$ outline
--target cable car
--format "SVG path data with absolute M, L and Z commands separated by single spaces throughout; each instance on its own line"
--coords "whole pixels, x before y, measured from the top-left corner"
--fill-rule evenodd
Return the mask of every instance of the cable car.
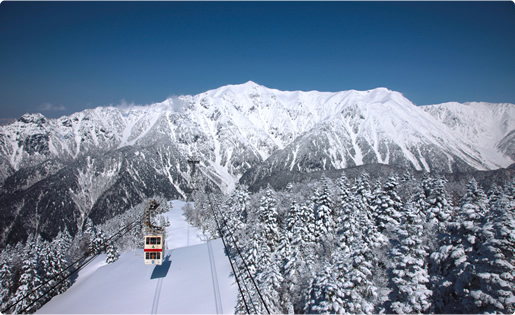
M 145 235 L 144 252 L 144 260 L 145 264 L 161 265 L 163 261 L 164 251 L 163 252 L 164 246 L 164 239 L 162 235 Z

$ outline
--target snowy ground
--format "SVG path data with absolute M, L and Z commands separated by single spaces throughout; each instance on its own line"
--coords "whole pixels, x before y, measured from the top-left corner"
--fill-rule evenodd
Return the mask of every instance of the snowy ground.
M 55 297 L 40 309 L 37 313 L 88 313 L 159 314 L 163 313 L 200 314 L 210 314 L 233 313 L 236 302 L 237 288 L 232 277 L 230 277 L 231 269 L 228 259 L 224 254 L 223 245 L 220 239 L 207 242 L 200 239 L 205 239 L 199 230 L 186 224 L 182 209 L 184 202 L 174 201 L 172 210 L 166 213 L 172 225 L 168 229 L 167 248 L 163 265 L 159 266 L 145 265 L 143 261 L 143 250 L 139 249 L 122 254 L 117 262 L 109 265 L 105 263 L 105 255 L 101 255 L 80 272 L 76 282 L 64 293 Z

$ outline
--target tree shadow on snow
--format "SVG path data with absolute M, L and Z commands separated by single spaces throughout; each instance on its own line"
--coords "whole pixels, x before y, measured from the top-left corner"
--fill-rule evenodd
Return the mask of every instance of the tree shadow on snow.
M 162 278 L 166 277 L 170 268 L 171 264 L 170 255 L 166 255 L 164 259 L 162 264 L 160 265 L 156 265 L 153 271 L 150 279 L 153 279 Z

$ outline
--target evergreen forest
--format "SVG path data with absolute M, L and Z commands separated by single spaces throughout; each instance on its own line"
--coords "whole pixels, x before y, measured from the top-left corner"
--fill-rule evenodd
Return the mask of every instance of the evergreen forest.
M 486 190 L 472 177 L 461 184 L 433 174 L 378 176 L 374 182 L 365 170 L 350 180 L 344 171 L 337 175 L 288 184 L 282 189 L 266 188 L 252 192 L 245 186 L 239 185 L 228 195 L 195 191 L 192 197 L 195 203 L 188 203 L 183 209 L 188 221 L 213 239 L 223 236 L 226 245 L 226 253 L 234 266 L 233 276 L 239 288 L 235 313 L 398 313 L 515 313 L 515 179 L 501 183 L 489 182 Z M 100 225 L 94 225 L 90 219 L 86 219 L 80 232 L 72 237 L 65 229 L 54 240 L 46 240 L 38 235 L 3 249 L 0 255 L 0 301 L 2 311 L 10 306 L 9 313 L 33 313 L 53 296 L 66 291 L 74 281 L 75 263 L 102 252 L 106 254 L 106 263 L 115 263 L 120 253 L 142 247 L 143 227 L 141 223 L 113 243 L 110 238 L 130 222 L 139 221 L 148 200 Z M 156 216 L 158 226 L 170 225 L 162 216 Z M 171 205 L 161 201 L 161 212 L 168 211 Z
M 444 177 L 425 174 L 417 179 L 408 173 L 401 176 L 391 175 L 371 183 L 369 174 L 365 172 L 351 181 L 342 171 L 340 178 L 331 179 L 324 176 L 319 180 L 287 185 L 285 189 L 276 191 L 270 187 L 251 194 L 245 186 L 238 186 L 229 196 L 209 195 L 198 192 L 194 195 L 195 205 L 185 209 L 188 219 L 214 237 L 223 236 L 228 246 L 228 253 L 234 264 L 237 281 L 240 288 L 236 313 L 444 313 L 513 313 L 515 309 L 515 181 L 507 182 L 502 187 L 493 184 L 486 193 L 473 177 L 465 184 L 461 194 L 447 192 L 449 184 Z

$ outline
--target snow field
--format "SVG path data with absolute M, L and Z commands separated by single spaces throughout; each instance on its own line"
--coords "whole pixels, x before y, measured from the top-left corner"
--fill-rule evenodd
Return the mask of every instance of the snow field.
M 202 233 L 197 229 L 188 225 L 184 218 L 182 208 L 185 203 L 181 201 L 173 201 L 173 209 L 165 214 L 172 225 L 168 228 L 167 247 L 164 264 L 160 266 L 143 265 L 143 250 L 139 249 L 121 254 L 119 260 L 112 264 L 105 264 L 106 255 L 101 255 L 80 272 L 76 282 L 64 293 L 55 297 L 37 312 L 43 314 L 87 314 L 147 314 L 207 314 L 234 313 L 237 295 L 237 288 L 232 277 L 230 264 L 224 253 L 223 245 L 220 239 L 207 242 L 201 240 Z
M 172 210 L 163 214 L 168 219 L 171 224 L 167 231 L 167 236 L 165 243 L 167 249 L 172 249 L 196 245 L 205 243 L 207 237 L 197 228 L 192 226 L 187 222 L 182 209 L 187 204 L 184 201 L 174 200 Z

